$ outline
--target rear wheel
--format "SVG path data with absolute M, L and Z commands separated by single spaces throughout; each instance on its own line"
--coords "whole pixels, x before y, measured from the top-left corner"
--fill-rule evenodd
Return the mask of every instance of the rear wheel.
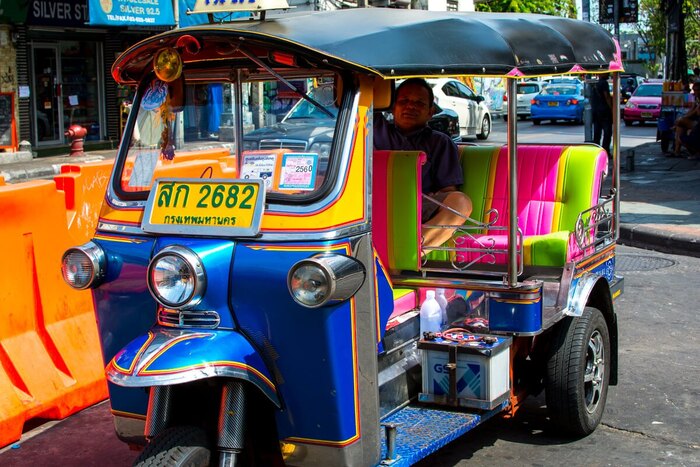
M 132 465 L 140 467 L 209 467 L 211 454 L 205 432 L 197 427 L 187 426 L 170 427 L 155 436 Z
M 491 122 L 489 117 L 488 116 L 484 116 L 482 120 L 480 129 L 480 133 L 477 134 L 477 138 L 481 140 L 486 140 L 490 134 L 491 130 Z
M 610 374 L 610 340 L 607 324 L 601 312 L 597 308 L 586 307 L 581 317 L 570 317 L 560 322 L 554 333 L 551 352 L 548 360 L 545 386 L 547 407 L 551 420 L 561 429 L 574 436 L 585 436 L 593 432 L 601 421 L 605 406 Z

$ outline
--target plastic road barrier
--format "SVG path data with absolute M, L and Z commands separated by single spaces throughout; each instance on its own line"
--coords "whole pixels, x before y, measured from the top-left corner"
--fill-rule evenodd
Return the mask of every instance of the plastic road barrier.
M 86 242 L 94 231 L 111 169 L 111 162 L 64 166 L 61 173 L 52 180 L 31 181 L 12 185 L 0 181 L 0 244 L 3 248 L 3 266 L 0 270 L 0 395 L 0 447 L 20 439 L 25 421 L 34 418 L 61 419 L 106 398 L 107 392 L 91 293 L 72 289 L 62 281 L 60 269 L 62 255 L 67 248 Z

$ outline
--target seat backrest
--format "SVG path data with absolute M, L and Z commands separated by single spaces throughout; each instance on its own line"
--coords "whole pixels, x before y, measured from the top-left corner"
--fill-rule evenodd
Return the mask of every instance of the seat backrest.
M 564 146 L 547 145 L 519 145 L 517 174 L 518 180 L 518 224 L 525 236 L 541 235 L 562 231 L 573 231 L 579 213 L 597 204 L 603 175 L 607 168 L 607 155 L 600 147 L 592 145 Z M 509 214 L 507 209 L 508 193 L 508 156 L 506 147 L 483 147 L 465 146 L 460 150 L 465 182 L 462 190 L 471 198 L 473 205 L 472 218 L 487 223 L 486 214 L 491 208 L 499 212 L 495 225 L 506 226 Z
M 383 264 L 391 270 L 408 270 L 417 271 L 420 266 L 420 246 L 421 236 L 420 215 L 422 186 L 421 181 L 421 166 L 425 163 L 426 157 L 424 153 L 417 151 L 374 151 L 372 167 L 372 230 L 374 246 Z

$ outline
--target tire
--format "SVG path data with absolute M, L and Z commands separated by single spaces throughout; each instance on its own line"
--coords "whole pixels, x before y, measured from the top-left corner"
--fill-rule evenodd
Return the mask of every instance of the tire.
M 581 317 L 569 317 L 560 322 L 554 332 L 550 354 L 548 358 L 545 383 L 546 403 L 550 418 L 557 427 L 567 433 L 579 437 L 586 436 L 594 431 L 601 421 L 606 402 L 610 372 L 610 340 L 607 324 L 602 314 L 598 309 L 586 307 Z
M 504 122 L 507 122 L 508 118 L 507 114 L 503 114 L 503 116 L 502 117 Z
M 477 139 L 482 140 L 486 140 L 490 134 L 491 130 L 491 122 L 489 117 L 488 116 L 484 116 L 481 123 L 481 129 L 480 133 L 477 134 Z
M 153 438 L 136 460 L 133 465 L 140 467 L 205 467 L 210 465 L 211 452 L 208 447 L 207 438 L 205 432 L 199 428 L 188 426 L 178 426 L 168 428 Z
M 633 124 L 634 123 L 630 120 L 624 120 L 625 127 L 626 126 L 632 126 Z
M 532 121 L 533 125 L 539 125 L 541 124 L 541 120 L 537 119 L 533 119 Z

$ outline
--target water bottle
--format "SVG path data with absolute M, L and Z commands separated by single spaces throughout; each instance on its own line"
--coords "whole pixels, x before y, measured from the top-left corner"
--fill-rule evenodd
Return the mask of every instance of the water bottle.
M 446 311 L 447 307 L 447 300 L 445 296 L 445 290 L 441 288 L 437 288 L 435 298 L 439 305 L 441 310 L 442 326 L 447 325 L 447 315 Z
M 422 337 L 425 332 L 432 332 L 436 333 L 441 331 L 442 313 L 439 304 L 435 298 L 435 290 L 428 290 L 426 293 L 426 298 L 420 309 L 420 332 Z

